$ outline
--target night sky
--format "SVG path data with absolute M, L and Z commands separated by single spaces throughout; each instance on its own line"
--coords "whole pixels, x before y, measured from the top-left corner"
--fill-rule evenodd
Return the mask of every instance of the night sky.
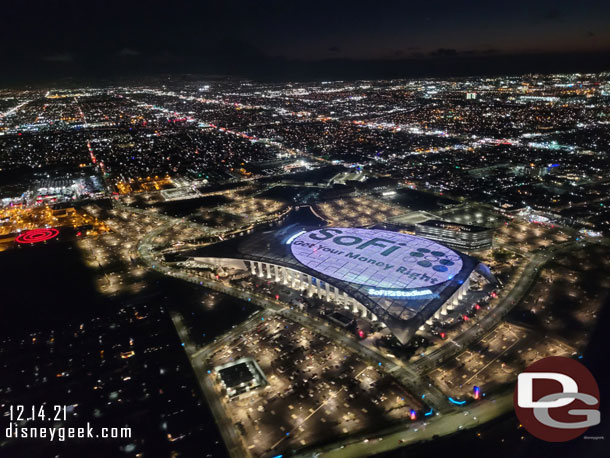
M 225 74 L 265 79 L 301 79 L 436 75 L 440 76 L 568 71 L 597 71 L 610 69 L 610 1 L 600 1 L 379 1 L 204 1 L 169 0 L 165 1 L 23 1 L 3 2 L 0 16 L 0 56 L 2 80 L 17 84 L 71 77 L 80 79 L 148 74 L 185 73 Z

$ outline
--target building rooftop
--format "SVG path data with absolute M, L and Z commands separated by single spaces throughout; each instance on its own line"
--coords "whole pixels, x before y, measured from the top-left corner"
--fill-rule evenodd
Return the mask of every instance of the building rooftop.
M 459 232 L 483 232 L 491 229 L 486 227 L 481 226 L 461 224 L 461 223 L 452 222 L 437 220 L 428 220 L 423 222 L 417 223 L 418 226 L 423 226 L 432 227 Z
M 243 384 L 249 383 L 254 377 L 247 363 L 243 362 L 238 364 L 227 367 L 218 371 L 219 374 L 224 383 L 227 388 L 236 388 Z

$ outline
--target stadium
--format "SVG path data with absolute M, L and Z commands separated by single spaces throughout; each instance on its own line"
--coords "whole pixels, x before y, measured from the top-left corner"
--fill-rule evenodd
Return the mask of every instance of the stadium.
M 445 314 L 463 300 L 468 292 L 472 278 L 492 283 L 496 282 L 488 267 L 476 259 L 428 239 L 388 230 L 339 227 L 309 228 L 292 225 L 282 229 L 256 233 L 200 248 L 189 254 L 189 262 L 199 266 L 220 267 L 240 271 L 286 285 L 310 297 L 314 295 L 362 317 L 382 323 L 402 344 L 406 344 L 420 328 Z

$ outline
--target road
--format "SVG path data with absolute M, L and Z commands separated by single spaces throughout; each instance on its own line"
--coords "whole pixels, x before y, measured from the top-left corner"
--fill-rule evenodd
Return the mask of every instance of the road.
M 474 428 L 481 424 L 491 420 L 513 409 L 513 398 L 512 393 L 506 393 L 491 400 L 480 401 L 474 406 L 469 406 L 467 411 L 462 409 L 443 415 L 431 417 L 424 426 L 423 422 L 409 425 L 410 427 L 392 431 L 385 434 L 382 432 L 375 435 L 375 439 L 366 439 L 362 437 L 355 439 L 348 439 L 342 444 L 335 443 L 309 452 L 297 455 L 300 458 L 310 458 L 314 457 L 327 458 L 358 458 L 374 455 L 425 440 L 429 440 L 456 432 L 461 425 L 463 429 Z
M 225 414 L 226 410 L 223 405 L 224 399 L 217 394 L 214 388 L 212 379 L 207 373 L 204 367 L 204 363 L 202 359 L 193 356 L 196 351 L 195 345 L 191 342 L 186 327 L 178 314 L 170 314 L 177 332 L 194 371 L 202 392 L 210 408 L 223 439 L 229 454 L 233 458 L 243 458 L 246 447 L 231 419 Z

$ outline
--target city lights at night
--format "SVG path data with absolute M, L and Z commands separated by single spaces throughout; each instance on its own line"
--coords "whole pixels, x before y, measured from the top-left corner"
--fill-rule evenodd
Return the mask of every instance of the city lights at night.
M 0 457 L 342 458 L 459 457 L 607 457 L 608 354 L 603 340 L 610 322 L 610 5 L 602 2 L 388 2 L 208 2 L 58 4 L 36 0 L 3 5 L 0 56 L 0 312 Z

